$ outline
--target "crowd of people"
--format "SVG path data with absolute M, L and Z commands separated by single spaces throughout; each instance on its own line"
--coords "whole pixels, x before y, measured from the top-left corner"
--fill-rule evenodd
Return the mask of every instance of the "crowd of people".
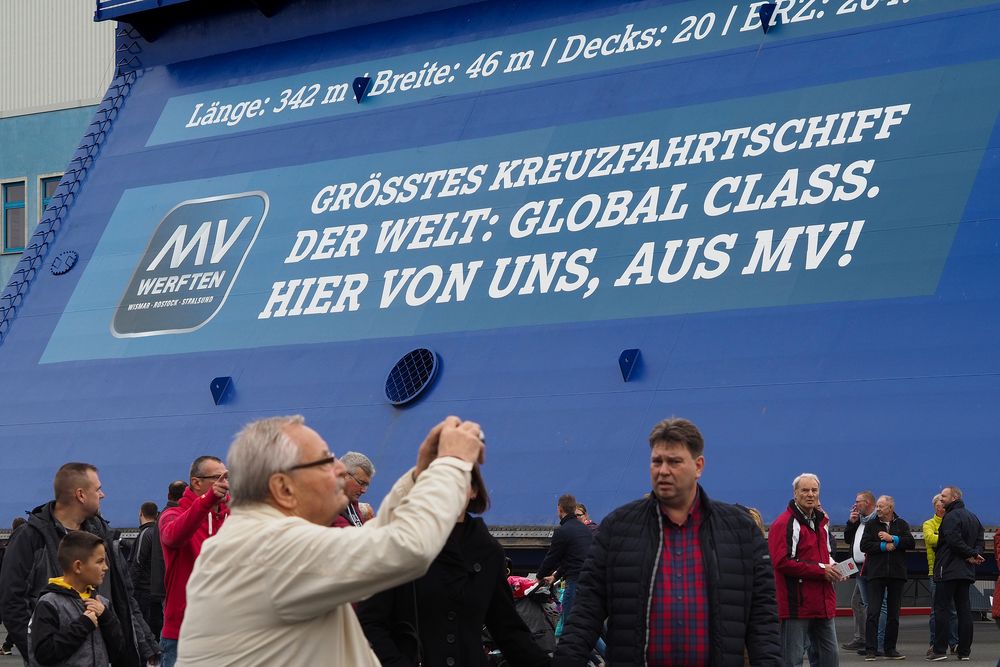
M 844 532 L 851 557 L 837 563 L 829 517 L 821 506 L 819 477 L 807 472 L 794 477 L 789 505 L 766 531 L 758 511 L 710 498 L 699 482 L 705 470 L 704 438 L 692 422 L 674 417 L 656 424 L 649 437 L 651 493 L 617 509 L 597 525 L 571 493 L 558 497 L 559 524 L 536 574 L 540 583 L 564 582 L 555 652 L 542 647 L 514 606 L 503 550 L 480 516 L 491 503 L 484 476 L 485 436 L 480 425 L 451 416 L 434 427 L 418 447 L 414 466 L 397 480 L 376 511 L 361 500 L 377 472 L 370 458 L 354 451 L 337 458 L 320 434 L 295 415 L 250 422 L 233 440 L 226 459 L 202 455 L 192 462 L 187 480 L 171 483 L 163 512 L 150 502 L 139 507 L 139 532 L 128 555 L 99 513 L 103 492 L 97 468 L 87 463 L 66 463 L 54 474 L 54 500 L 35 508 L 12 534 L 0 568 L 0 616 L 25 664 L 142 666 L 263 665 L 425 666 L 485 665 L 484 628 L 509 665 L 585 667 L 595 659 L 609 665 L 791 665 L 836 666 L 841 650 L 859 651 L 867 660 L 904 658 L 897 643 L 907 552 L 915 547 L 911 526 L 897 514 L 892 496 L 858 492 Z M 934 515 L 922 524 L 934 597 L 926 660 L 969 659 L 974 638 L 969 592 L 977 566 L 986 560 L 983 528 L 954 485 L 933 496 Z M 857 574 L 853 641 L 837 644 L 835 583 Z M 1000 599 L 992 612 L 1000 620 Z

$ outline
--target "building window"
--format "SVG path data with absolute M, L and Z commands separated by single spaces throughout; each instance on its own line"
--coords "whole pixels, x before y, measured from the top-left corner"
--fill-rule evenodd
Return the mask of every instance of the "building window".
M 56 176 L 46 177 L 40 178 L 40 189 L 39 187 L 41 206 L 39 220 L 43 219 L 45 210 L 47 209 L 55 193 L 61 179 L 61 175 Z
M 3 183 L 2 190 L 3 218 L 2 222 L 3 248 L 4 253 L 22 252 L 25 248 L 27 227 L 25 202 L 26 196 L 26 181 L 21 181 Z

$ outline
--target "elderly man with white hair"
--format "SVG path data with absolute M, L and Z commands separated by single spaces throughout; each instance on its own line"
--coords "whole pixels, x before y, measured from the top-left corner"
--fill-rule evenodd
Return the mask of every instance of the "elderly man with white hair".
M 375 467 L 369 458 L 362 453 L 350 451 L 340 457 L 346 472 L 344 491 L 348 499 L 348 504 L 345 509 L 334 521 L 333 527 L 359 527 L 372 518 L 374 514 L 367 503 L 361 503 L 360 499 L 368 490 L 375 475 Z
M 768 544 L 773 568 L 781 629 L 782 648 L 785 665 L 802 666 L 807 636 L 818 655 L 820 667 L 836 667 L 839 663 L 835 625 L 836 599 L 833 583 L 843 578 L 833 566 L 829 520 L 820 507 L 820 483 L 816 474 L 802 473 L 793 480 L 793 498 L 786 509 L 772 525 L 768 534 Z
M 177 667 L 240 665 L 349 665 L 353 667 L 377 667 L 379 663 L 367 641 L 350 603 L 422 576 L 442 548 L 467 500 L 472 465 L 483 458 L 484 446 L 480 426 L 451 416 L 433 428 L 418 450 L 416 466 L 399 478 L 381 505 L 377 517 L 358 529 L 339 530 L 328 527 L 347 504 L 344 466 L 330 451 L 326 442 L 298 416 L 265 419 L 249 424 L 235 437 L 228 454 L 232 515 L 216 536 L 205 544 L 189 581 L 187 608 L 179 639 Z
M 915 542 L 907 522 L 896 514 L 894 500 L 891 496 L 883 495 L 876 502 L 876 518 L 865 525 L 860 547 L 865 554 L 864 571 L 868 581 L 870 599 L 874 601 L 880 600 L 885 596 L 887 600 L 887 617 L 884 642 L 884 656 L 890 659 L 901 659 L 905 658 L 897 649 L 900 610 L 903 588 L 907 579 L 907 571 L 905 551 L 914 547 Z M 868 607 L 866 638 L 866 661 L 876 660 L 876 636 L 879 620 L 880 610 L 875 603 Z

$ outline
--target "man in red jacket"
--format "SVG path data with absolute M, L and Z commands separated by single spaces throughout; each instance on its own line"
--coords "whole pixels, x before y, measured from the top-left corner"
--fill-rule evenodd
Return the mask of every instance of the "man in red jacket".
M 230 508 L 225 504 L 229 491 L 228 472 L 222 460 L 213 456 L 200 456 L 192 463 L 190 471 L 190 484 L 181 498 L 177 507 L 170 507 L 161 514 L 159 521 L 160 540 L 165 562 L 164 582 L 166 595 L 164 606 L 164 617 L 161 635 L 161 647 L 163 651 L 162 667 L 173 667 L 177 658 L 177 643 L 186 605 L 186 586 L 204 541 L 218 532 Z
M 360 502 L 360 498 L 368 491 L 375 474 L 375 467 L 369 458 L 363 454 L 351 451 L 344 454 L 340 459 L 346 469 L 346 475 L 344 490 L 349 502 L 343 513 L 334 521 L 333 527 L 359 527 L 375 516 L 369 505 Z
M 771 527 L 768 536 L 768 544 L 775 575 L 776 594 L 781 628 L 782 648 L 785 664 L 797 667 L 802 666 L 807 636 L 818 653 L 820 667 L 836 667 L 838 663 L 838 648 L 834 623 L 836 599 L 833 583 L 843 578 L 832 566 L 829 520 L 820 507 L 819 495 L 820 483 L 816 475 L 804 472 L 793 480 L 793 499 Z

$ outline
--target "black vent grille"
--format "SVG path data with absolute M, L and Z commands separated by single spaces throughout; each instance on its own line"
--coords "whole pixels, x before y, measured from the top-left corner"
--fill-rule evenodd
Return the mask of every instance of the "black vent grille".
M 388 400 L 394 405 L 399 406 L 411 402 L 421 394 L 431 383 L 435 376 L 438 369 L 438 360 L 434 352 L 425 348 L 419 348 L 409 352 L 402 357 L 389 372 L 385 384 L 385 393 Z

